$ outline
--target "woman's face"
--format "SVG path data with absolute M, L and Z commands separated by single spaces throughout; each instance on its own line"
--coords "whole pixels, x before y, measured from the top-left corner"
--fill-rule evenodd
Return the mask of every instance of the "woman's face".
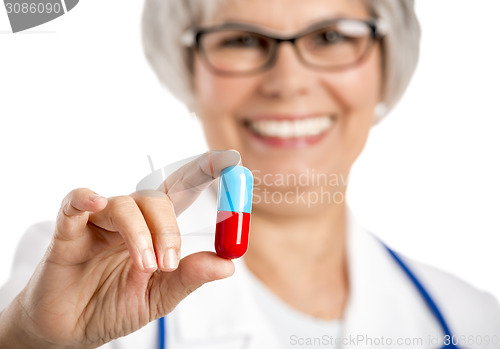
M 220 76 L 211 72 L 196 54 L 194 61 L 194 84 L 198 104 L 197 113 L 202 123 L 210 149 L 236 149 L 241 153 L 243 164 L 254 172 L 256 190 L 262 194 L 265 189 L 270 195 L 266 203 L 262 196 L 259 203 L 254 200 L 254 206 L 281 211 L 283 207 L 304 207 L 304 200 L 294 200 L 291 193 L 286 201 L 283 195 L 293 189 L 296 194 L 300 192 L 319 191 L 320 187 L 314 183 L 314 176 L 346 181 L 352 164 L 364 147 L 373 119 L 374 108 L 380 100 L 381 88 L 381 56 L 379 45 L 373 46 L 367 57 L 358 65 L 339 71 L 324 71 L 311 69 L 301 63 L 290 43 L 285 43 L 280 46 L 275 66 L 267 70 L 250 76 Z M 298 32 L 316 22 L 332 17 L 371 18 L 362 0 L 241 0 L 228 2 L 221 7 L 213 21 L 205 25 L 222 23 L 226 21 L 248 23 L 272 31 Z M 311 119 L 310 126 L 317 132 L 323 132 L 318 136 L 268 137 L 249 128 L 259 120 L 264 120 L 263 127 L 282 127 L 283 123 L 300 119 Z M 346 191 L 342 186 L 332 188 L 333 182 L 323 183 L 327 190 Z M 280 202 L 269 202 L 281 197 L 277 194 L 271 199 L 272 192 L 282 193 Z M 329 127 L 323 120 L 326 116 L 332 120 Z

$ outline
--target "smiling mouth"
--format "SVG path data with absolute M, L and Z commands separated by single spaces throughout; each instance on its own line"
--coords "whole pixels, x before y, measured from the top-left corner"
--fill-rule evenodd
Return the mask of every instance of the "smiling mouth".
M 245 120 L 244 125 L 252 132 L 258 136 L 267 138 L 292 139 L 298 139 L 303 138 L 316 137 L 326 133 L 332 126 L 334 122 L 334 118 L 331 116 L 326 115 L 322 116 L 304 118 L 300 118 L 293 120 L 263 119 L 259 120 Z

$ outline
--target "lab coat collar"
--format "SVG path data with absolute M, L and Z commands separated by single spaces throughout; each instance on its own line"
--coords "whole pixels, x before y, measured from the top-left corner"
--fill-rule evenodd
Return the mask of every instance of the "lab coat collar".
M 436 336 L 440 335 L 438 323 L 431 314 L 417 291 L 392 259 L 378 238 L 361 226 L 348 207 L 347 212 L 347 236 L 348 270 L 350 291 L 342 322 L 343 348 L 353 348 L 374 347 L 373 341 L 401 338 L 405 339 L 422 338 L 424 344 L 418 347 L 431 348 L 425 345 L 430 335 Z M 175 311 L 172 325 L 179 342 L 202 348 L 244 348 L 248 349 L 279 348 L 279 343 L 264 310 L 260 308 L 251 291 L 249 271 L 245 266 L 243 259 L 235 260 L 236 272 L 232 277 L 202 286 L 202 290 L 195 292 L 189 296 L 189 300 L 180 304 Z M 210 237 L 206 243 L 214 244 Z
M 403 271 L 394 261 L 380 240 L 374 235 L 359 224 L 350 209 L 348 209 L 348 236 L 347 243 L 350 290 L 349 297 L 344 314 L 343 326 L 344 348 L 367 348 L 392 346 L 386 341 L 384 346 L 368 340 L 383 341 L 382 337 L 393 340 L 392 347 L 397 347 L 394 342 L 400 338 L 404 340 L 422 340 L 422 344 L 414 344 L 413 347 L 432 348 L 428 343 L 430 338 L 436 338 L 441 335 L 439 324 L 430 311 L 422 297 Z M 404 257 L 400 257 L 410 266 L 412 262 Z M 357 337 L 360 341 L 353 341 L 352 337 Z

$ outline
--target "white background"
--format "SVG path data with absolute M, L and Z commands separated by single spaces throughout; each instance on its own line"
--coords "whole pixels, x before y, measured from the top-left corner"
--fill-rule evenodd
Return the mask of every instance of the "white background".
M 88 187 L 105 196 L 131 193 L 140 179 L 150 171 L 146 155 L 151 155 L 157 166 L 205 151 L 203 136 L 195 120 L 189 116 L 187 110 L 161 87 L 143 56 L 140 39 L 141 1 L 102 1 L 82 1 L 69 13 L 53 21 L 22 33 L 12 34 L 4 7 L 0 6 L 0 119 L 1 182 L 0 219 L 0 284 L 7 280 L 17 242 L 25 230 L 34 222 L 54 219 L 64 196 L 74 187 Z M 414 79 L 404 99 L 389 117 L 373 129 L 365 150 L 353 168 L 347 199 L 359 221 L 393 247 L 409 256 L 448 271 L 500 297 L 499 254 L 500 232 L 500 108 L 499 101 L 500 63 L 498 16 L 500 4 L 499 0 L 417 0 L 417 10 L 423 30 L 421 59 Z

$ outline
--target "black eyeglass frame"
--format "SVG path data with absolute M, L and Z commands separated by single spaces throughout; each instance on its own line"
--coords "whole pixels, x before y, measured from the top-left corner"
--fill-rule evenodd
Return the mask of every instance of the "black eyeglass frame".
M 282 42 L 290 42 L 293 46 L 301 62 L 312 69 L 331 71 L 347 69 L 360 63 L 367 55 L 375 42 L 383 38 L 386 34 L 386 29 L 383 22 L 375 18 L 365 19 L 358 19 L 339 17 L 337 18 L 321 21 L 291 36 L 275 35 L 258 27 L 249 24 L 233 22 L 227 22 L 222 24 L 209 27 L 192 27 L 183 32 L 181 36 L 181 44 L 186 47 L 196 50 L 200 55 L 208 68 L 213 72 L 219 75 L 232 76 L 242 76 L 255 74 L 268 69 L 274 65 L 276 61 L 278 50 Z M 370 31 L 370 40 L 361 56 L 356 61 L 343 65 L 328 67 L 311 64 L 303 58 L 295 42 L 302 37 L 330 25 L 340 22 L 341 21 L 353 21 L 363 23 L 367 26 Z M 253 70 L 247 71 L 238 71 L 232 72 L 215 68 L 211 63 L 206 54 L 201 44 L 202 37 L 206 34 L 219 31 L 229 30 L 231 29 L 247 31 L 264 37 L 271 40 L 273 45 L 269 54 L 269 59 L 261 66 Z

